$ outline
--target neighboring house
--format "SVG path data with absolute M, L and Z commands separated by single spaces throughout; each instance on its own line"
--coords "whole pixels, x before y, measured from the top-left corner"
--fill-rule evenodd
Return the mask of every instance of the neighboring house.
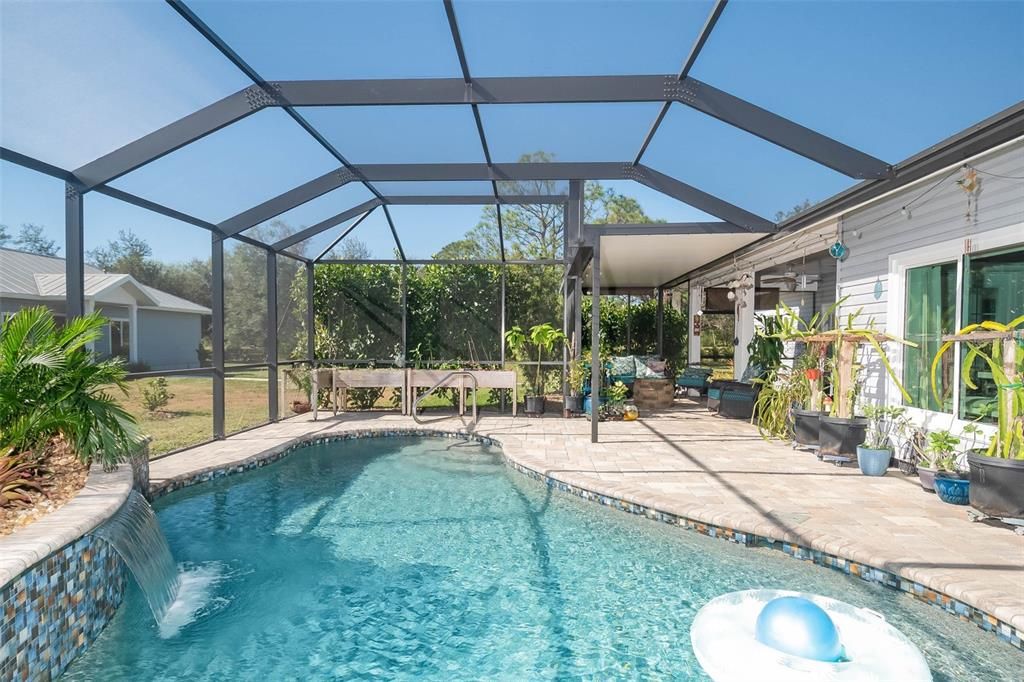
M 110 320 L 102 339 L 95 344 L 94 350 L 103 356 L 119 356 L 132 363 L 143 364 L 153 370 L 193 368 L 200 366 L 198 351 L 203 333 L 203 318 L 212 314 L 210 309 L 143 284 L 126 274 L 104 273 L 96 268 L 85 265 L 85 304 L 87 312 L 97 311 Z M 51 308 L 59 320 L 65 316 L 65 259 L 0 248 L 0 315 L 10 315 L 23 308 L 43 304 Z
M 699 308 L 704 288 L 722 287 L 747 273 L 758 287 L 780 287 L 780 299 L 799 308 L 803 318 L 845 297 L 840 314 L 862 312 L 861 323 L 872 321 L 879 328 L 920 344 L 916 350 L 889 343 L 889 355 L 894 369 L 913 399 L 908 411 L 917 424 L 959 430 L 994 406 L 995 385 L 982 369 L 977 391 L 961 384 L 958 357 L 950 352 L 940 370 L 947 398 L 939 405 L 932 396 L 929 365 L 944 336 L 966 325 L 987 320 L 1006 323 L 1024 313 L 1024 139 L 1020 138 L 948 166 L 907 186 L 799 230 L 762 240 L 689 274 L 691 314 Z M 898 405 L 905 402 L 871 350 L 867 353 L 860 400 Z M 747 366 L 746 346 L 755 329 L 755 305 L 737 309 L 736 376 Z M 827 249 L 839 239 L 849 248 L 842 261 L 831 257 Z M 700 338 L 691 338 L 691 363 L 699 360 Z

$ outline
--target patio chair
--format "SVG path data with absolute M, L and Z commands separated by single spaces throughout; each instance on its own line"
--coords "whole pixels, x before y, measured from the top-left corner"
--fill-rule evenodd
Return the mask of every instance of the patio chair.
M 713 380 L 708 388 L 708 409 L 719 416 L 729 418 L 750 420 L 753 414 L 754 406 L 761 384 L 754 381 L 762 375 L 764 370 L 759 365 L 749 364 L 739 381 L 731 380 Z
M 682 373 L 676 378 L 676 385 L 684 395 L 687 389 L 693 389 L 699 392 L 700 395 L 706 395 L 709 387 L 711 376 L 714 370 L 698 365 L 690 365 L 684 369 Z

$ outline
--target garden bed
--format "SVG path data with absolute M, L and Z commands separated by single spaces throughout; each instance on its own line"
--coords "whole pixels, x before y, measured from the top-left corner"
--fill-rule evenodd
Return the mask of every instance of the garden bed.
M 18 528 L 33 522 L 58 509 L 75 497 L 86 481 L 88 469 L 63 441 L 55 441 L 47 448 L 40 465 L 49 472 L 42 481 L 44 488 L 40 491 L 27 491 L 30 501 L 24 504 L 11 504 L 0 507 L 0 536 L 12 534 Z

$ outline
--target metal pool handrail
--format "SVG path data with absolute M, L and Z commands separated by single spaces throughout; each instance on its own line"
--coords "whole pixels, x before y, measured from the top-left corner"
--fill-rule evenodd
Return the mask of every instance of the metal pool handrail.
M 432 386 L 423 394 L 415 399 L 412 405 L 412 416 L 415 422 L 419 424 L 424 424 L 447 419 L 447 416 L 443 416 L 425 420 L 420 418 L 418 414 L 418 409 L 421 402 L 440 388 L 444 387 L 449 380 L 457 376 L 462 376 L 469 377 L 472 383 L 473 397 L 473 404 L 472 406 L 473 418 L 470 426 L 475 427 L 478 421 L 478 409 L 477 405 L 478 391 L 478 383 L 477 379 L 472 372 L 462 370 L 450 372 Z

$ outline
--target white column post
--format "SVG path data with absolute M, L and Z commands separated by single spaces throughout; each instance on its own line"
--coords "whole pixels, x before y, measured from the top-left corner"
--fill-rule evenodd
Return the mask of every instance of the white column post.
M 738 341 L 734 349 L 734 377 L 738 380 L 746 369 L 749 359 L 747 347 L 753 338 L 755 331 L 755 271 L 749 271 L 745 273 L 737 273 L 737 279 L 742 281 L 745 276 L 749 287 L 741 287 L 736 290 L 736 298 L 734 302 L 736 306 L 735 333 Z
M 689 309 L 688 314 L 688 323 L 689 327 L 688 342 L 688 363 L 693 365 L 700 364 L 701 360 L 701 340 L 700 336 L 695 334 L 695 331 L 700 329 L 700 321 L 696 318 L 699 318 L 701 313 L 702 295 L 702 288 L 691 281 L 689 285 L 688 304 Z

